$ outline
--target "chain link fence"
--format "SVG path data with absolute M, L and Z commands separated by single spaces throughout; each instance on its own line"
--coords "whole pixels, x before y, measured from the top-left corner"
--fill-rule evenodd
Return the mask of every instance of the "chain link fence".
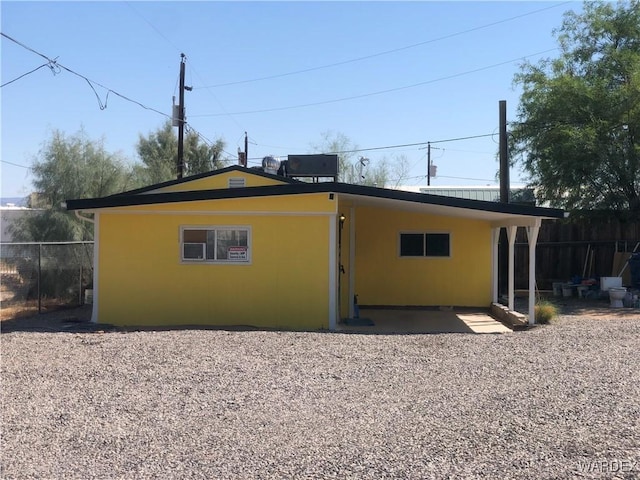
M 4 320 L 31 313 L 41 313 L 55 308 L 81 305 L 92 302 L 93 262 L 93 242 L 49 242 L 45 243 L 0 243 L 0 287 L 1 319 Z

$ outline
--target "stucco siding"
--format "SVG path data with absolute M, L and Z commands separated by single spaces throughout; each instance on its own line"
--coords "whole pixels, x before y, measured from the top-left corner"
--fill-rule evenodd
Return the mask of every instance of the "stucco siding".
M 245 178 L 245 187 L 250 187 L 274 185 L 282 184 L 285 182 L 280 182 L 274 179 L 264 177 L 243 172 L 231 172 L 198 179 L 174 185 L 163 187 L 146 193 L 162 193 L 188 191 L 218 189 L 224 189 L 228 188 L 229 178 Z
M 487 307 L 491 300 L 491 226 L 486 222 L 469 219 L 436 216 L 384 209 L 358 208 L 356 218 L 356 239 L 355 284 L 360 304 L 371 305 L 424 306 L 454 306 Z M 450 233 L 451 251 L 449 257 L 401 257 L 399 253 L 399 236 L 401 232 Z
M 324 194 L 322 199 L 297 199 L 298 203 L 309 202 L 312 210 L 315 202 L 324 203 L 324 213 L 318 207 L 312 216 L 294 213 L 219 215 L 215 213 L 175 213 L 177 209 L 193 210 L 194 206 L 187 204 L 165 205 L 173 213 L 161 214 L 157 211 L 141 212 L 103 212 L 100 217 L 99 292 L 99 321 L 122 325 L 140 326 L 183 325 L 244 325 L 296 329 L 328 328 L 329 310 L 329 219 L 334 215 L 334 207 Z M 181 261 L 180 242 L 180 227 L 236 226 L 249 227 L 251 231 L 250 262 L 246 264 L 186 263 Z M 252 198 L 234 205 L 243 210 L 253 210 Z

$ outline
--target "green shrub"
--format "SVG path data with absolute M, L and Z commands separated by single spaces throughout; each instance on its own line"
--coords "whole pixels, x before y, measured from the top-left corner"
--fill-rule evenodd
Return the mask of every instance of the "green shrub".
M 536 323 L 543 324 L 547 324 L 551 322 L 558 314 L 558 310 L 556 306 L 552 303 L 546 300 L 539 300 L 535 306 L 535 317 Z

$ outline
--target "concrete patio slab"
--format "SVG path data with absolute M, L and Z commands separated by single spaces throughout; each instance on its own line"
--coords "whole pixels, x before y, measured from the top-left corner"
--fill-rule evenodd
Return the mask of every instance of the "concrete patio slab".
M 374 324 L 369 326 L 363 325 L 347 325 L 343 323 L 338 324 L 337 331 L 343 332 L 388 334 L 392 333 L 403 334 L 448 333 L 508 333 L 513 331 L 492 317 L 485 311 L 480 310 L 476 311 L 466 309 L 459 311 L 452 309 L 443 310 L 411 308 L 361 308 L 360 313 L 360 319 L 370 319 Z
M 456 316 L 462 321 L 475 333 L 510 333 L 512 330 L 489 315 L 485 313 L 474 313 L 464 314 L 460 313 Z
M 508 333 L 513 331 L 493 318 L 485 311 L 480 310 L 476 311 L 466 310 L 458 311 L 452 310 L 420 309 L 403 308 L 399 309 L 360 309 L 360 318 L 373 320 L 374 326 L 347 325 L 341 322 L 336 331 L 359 333 L 392 334 L 390 333 L 405 334 L 454 333 Z

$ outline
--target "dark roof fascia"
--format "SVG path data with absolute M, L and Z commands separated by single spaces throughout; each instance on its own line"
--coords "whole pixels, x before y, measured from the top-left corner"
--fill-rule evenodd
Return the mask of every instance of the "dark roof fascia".
M 320 192 L 315 187 L 320 184 L 297 182 L 293 184 L 275 185 L 252 187 L 203 190 L 157 193 L 151 193 L 144 195 L 130 195 L 122 194 L 105 197 L 89 199 L 67 200 L 67 210 L 81 210 L 155 204 L 171 203 L 238 198 L 244 198 L 312 193 Z
M 411 192 L 366 186 L 347 184 L 337 184 L 345 187 L 340 190 L 335 190 L 339 193 L 344 193 L 379 198 L 383 198 L 418 203 L 492 212 L 510 214 L 547 217 L 560 218 L 564 218 L 564 210 L 560 209 L 541 207 L 511 203 L 505 203 L 490 201 L 468 199 L 438 195 Z
M 174 192 L 140 195 L 134 194 L 130 195 L 122 194 L 113 196 L 91 199 L 67 200 L 67 210 L 84 210 L 117 207 L 223 199 L 289 195 L 294 195 L 312 193 L 340 193 L 368 197 L 475 210 L 509 214 L 558 218 L 564 218 L 564 210 L 532 206 L 466 199 L 364 186 L 332 182 L 314 183 L 297 182 L 291 184 L 238 188 Z
M 291 178 L 267 173 L 256 169 L 247 168 L 237 165 L 233 165 L 228 167 L 186 177 L 181 179 L 171 180 L 140 188 L 111 195 L 110 197 L 126 195 L 124 196 L 143 193 L 171 186 L 190 182 L 192 181 L 215 176 L 235 171 L 246 173 L 287 183 L 299 183 L 299 181 Z

